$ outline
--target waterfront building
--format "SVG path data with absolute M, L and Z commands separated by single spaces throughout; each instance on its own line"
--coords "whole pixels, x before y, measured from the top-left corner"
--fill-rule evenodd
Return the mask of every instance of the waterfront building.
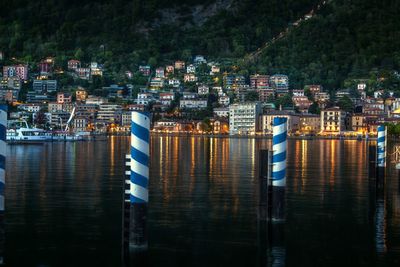
M 63 128 L 68 120 L 70 116 L 70 113 L 68 112 L 60 111 L 58 112 L 50 113 L 46 113 L 46 118 L 48 123 L 53 127 Z
M 240 103 L 229 105 L 229 131 L 231 135 L 240 134 L 254 134 L 257 132 L 259 123 L 258 118 L 261 112 L 261 106 L 259 102 L 248 102 L 244 103 Z
M 81 116 L 86 118 L 90 121 L 93 121 L 96 117 L 96 116 L 98 109 L 98 105 L 94 104 L 93 104 L 81 103 L 76 106 L 76 114 L 77 116 Z
M 211 119 L 210 122 L 213 134 L 229 134 L 229 121 L 228 123 L 227 119 L 224 119 L 220 118 L 222 119 Z
M 365 133 L 369 132 L 368 118 L 371 117 L 369 118 L 373 117 L 371 115 L 363 114 L 353 114 L 350 118 L 350 124 L 351 130 L 357 132 L 365 134 Z
M 120 124 L 121 126 L 129 128 L 131 124 L 132 117 L 131 114 L 133 114 L 129 111 L 123 111 L 121 114 L 121 122 Z
M 345 121 L 346 113 L 339 108 L 337 107 L 333 107 L 321 111 L 320 118 L 321 116 L 321 130 L 323 133 L 338 134 L 345 130 Z
M 79 116 L 75 116 L 73 122 L 73 128 L 75 132 L 82 132 L 86 131 L 88 126 L 88 122 L 87 118 Z
M 103 122 L 106 123 L 119 123 L 118 118 L 119 117 L 122 110 L 122 108 L 120 105 L 114 104 L 101 104 L 97 113 L 97 121 Z
M 177 123 L 177 122 L 169 120 L 166 120 L 162 119 L 164 120 L 159 120 L 154 123 L 153 130 L 160 131 L 174 131 L 176 129 Z
M 287 111 L 282 111 L 272 110 L 267 113 L 260 116 L 260 122 L 261 130 L 263 134 L 272 134 L 273 130 L 273 122 L 274 118 L 286 118 L 287 120 L 287 129 L 288 133 L 294 133 L 298 131 L 300 127 L 300 118 L 297 114 L 291 113 Z
M 302 114 L 298 117 L 300 118 L 299 124 L 300 130 L 301 133 L 308 134 L 317 134 L 319 131 L 320 133 L 321 125 L 321 119 L 320 115 L 308 114 Z

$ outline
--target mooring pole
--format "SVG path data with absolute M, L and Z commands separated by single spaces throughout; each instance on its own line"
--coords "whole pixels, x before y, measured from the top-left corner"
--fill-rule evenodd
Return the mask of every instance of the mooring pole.
M 259 155 L 259 199 L 258 222 L 257 224 L 258 228 L 258 250 L 259 266 L 267 266 L 268 254 L 268 229 L 269 211 L 268 213 L 269 191 L 270 187 L 269 184 L 270 174 L 269 176 L 270 168 L 269 150 L 260 150 Z
M 122 245 L 123 257 L 125 257 L 129 251 L 129 244 L 130 222 L 130 180 L 131 170 L 130 172 L 131 166 L 131 156 L 132 155 L 128 154 L 125 157 L 125 173 L 123 181 L 122 212 L 123 213 L 122 220 Z
M 144 250 L 148 248 L 147 229 L 147 219 L 148 197 L 149 168 L 150 146 L 150 118 L 148 113 L 136 112 L 132 112 L 131 135 L 131 157 L 130 190 L 130 225 L 129 246 L 130 250 Z
M 378 177 L 376 184 L 376 198 L 375 208 L 376 206 L 375 215 L 375 237 L 376 253 L 384 253 L 387 251 L 386 232 L 386 212 L 385 189 L 385 179 L 382 177 Z
M 386 126 L 382 125 L 381 125 L 379 126 L 378 126 L 377 147 L 377 178 L 380 179 L 384 179 L 386 166 L 387 146 L 387 131 Z
M 268 219 L 268 173 L 269 167 L 268 154 L 268 150 L 260 150 L 259 157 L 259 220 L 262 221 L 267 221 Z
M 368 162 L 369 178 L 375 178 L 376 176 L 376 164 L 377 166 L 376 159 L 376 149 L 377 151 L 376 145 L 369 144 L 368 147 L 368 152 L 369 158 Z
M 286 168 L 287 140 L 287 119 L 285 118 L 276 117 L 273 121 L 273 139 L 272 174 L 272 212 L 271 216 L 273 221 L 281 221 L 285 220 L 285 198 L 286 176 Z
M 4 222 L 5 200 L 5 174 L 6 154 L 6 150 L 7 146 L 6 141 L 7 117 L 7 105 L 0 105 L 0 265 L 4 264 L 4 249 L 5 237 Z

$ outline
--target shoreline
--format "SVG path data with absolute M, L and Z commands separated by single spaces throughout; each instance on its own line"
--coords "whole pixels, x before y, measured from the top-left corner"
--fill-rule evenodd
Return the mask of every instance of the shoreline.
M 173 132 L 175 133 L 155 132 L 151 132 L 151 136 L 160 136 L 183 137 L 203 137 L 226 138 L 233 138 L 240 139 L 238 138 L 249 139 L 272 139 L 272 135 L 240 135 L 218 134 L 210 134 L 188 133 L 181 133 Z M 363 137 L 361 140 L 356 137 L 324 136 L 299 136 L 289 135 L 287 139 L 304 140 L 345 140 L 372 141 L 376 141 L 377 137 L 371 137 L 367 138 Z M 120 134 L 112 134 L 109 136 L 128 136 L 131 134 L 125 133 Z M 389 137 L 390 140 L 400 140 L 400 138 Z

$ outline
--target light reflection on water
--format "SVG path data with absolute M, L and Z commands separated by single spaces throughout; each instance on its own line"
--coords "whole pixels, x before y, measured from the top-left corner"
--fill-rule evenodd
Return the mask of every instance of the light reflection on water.
M 260 246 L 260 227 L 257 222 L 258 176 L 258 150 L 268 148 L 270 140 L 265 139 L 152 136 L 151 147 L 152 155 L 150 178 L 149 237 L 149 266 L 247 266 L 294 266 L 377 266 L 398 266 L 400 255 L 400 187 L 398 175 L 392 167 L 388 169 L 384 194 L 374 191 L 374 181 L 368 178 L 367 159 L 368 148 L 365 142 L 332 140 L 289 140 L 286 222 L 274 228 L 266 246 Z M 8 146 L 5 230 L 6 230 L 5 259 L 9 266 L 120 266 L 122 176 L 124 172 L 124 158 L 129 149 L 129 138 L 113 137 L 107 142 L 56 143 L 39 146 Z

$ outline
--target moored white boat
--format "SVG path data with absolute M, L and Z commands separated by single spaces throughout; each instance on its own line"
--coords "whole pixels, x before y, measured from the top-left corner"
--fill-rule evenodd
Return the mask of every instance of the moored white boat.
M 52 141 L 78 141 L 83 140 L 83 137 L 78 135 L 63 131 L 59 131 L 57 132 L 53 132 L 52 137 Z
M 18 129 L 7 129 L 6 141 L 10 143 L 42 143 L 50 140 L 48 135 L 46 135 L 46 131 L 41 129 L 33 128 L 20 128 Z

